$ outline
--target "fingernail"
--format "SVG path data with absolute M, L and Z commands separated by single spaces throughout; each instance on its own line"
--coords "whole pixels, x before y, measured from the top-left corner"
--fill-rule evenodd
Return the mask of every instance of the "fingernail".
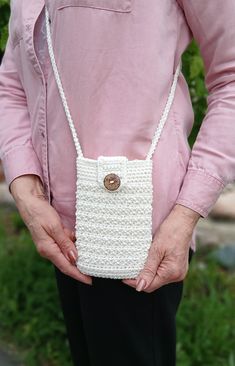
M 84 280 L 83 283 L 88 285 L 92 285 L 92 280 Z M 82 279 L 78 280 L 81 281 L 81 280 Z
M 68 256 L 71 262 L 75 265 L 76 261 L 77 260 L 76 255 L 73 250 L 71 250 L 68 252 Z
M 136 291 L 142 291 L 146 285 L 146 281 L 143 279 L 141 279 L 137 284 Z

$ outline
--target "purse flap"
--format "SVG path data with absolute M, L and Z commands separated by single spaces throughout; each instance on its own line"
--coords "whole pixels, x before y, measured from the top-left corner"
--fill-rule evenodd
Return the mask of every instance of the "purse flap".
M 109 191 L 116 191 L 120 189 L 127 181 L 127 163 L 128 159 L 124 156 L 99 156 L 97 160 L 97 178 L 98 182 L 101 186 Z

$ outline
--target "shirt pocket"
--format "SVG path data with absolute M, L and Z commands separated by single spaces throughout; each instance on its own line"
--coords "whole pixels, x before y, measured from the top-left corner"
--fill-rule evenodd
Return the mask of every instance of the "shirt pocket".
M 113 11 L 114 12 L 127 13 L 132 11 L 133 5 L 134 0 L 57 0 L 57 10 L 61 10 L 68 7 L 78 7 L 93 8 L 99 10 Z

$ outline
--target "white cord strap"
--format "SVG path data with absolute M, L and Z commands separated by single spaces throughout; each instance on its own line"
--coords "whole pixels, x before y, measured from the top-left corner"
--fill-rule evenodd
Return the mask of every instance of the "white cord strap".
M 71 130 L 72 135 L 75 145 L 77 153 L 79 157 L 83 157 L 81 146 L 77 135 L 73 120 L 70 112 L 65 94 L 56 63 L 52 44 L 52 40 L 50 28 L 49 13 L 45 6 L 46 19 L 46 23 L 47 39 L 49 54 L 55 78 L 61 98 L 64 110 Z M 174 74 L 173 81 L 171 87 L 164 110 L 162 114 L 158 125 L 154 135 L 152 141 L 149 151 L 146 157 L 146 160 L 150 160 L 152 157 L 157 145 L 160 138 L 161 133 L 169 115 L 170 109 L 174 99 L 177 83 L 181 68 L 181 59 Z
M 158 142 L 160 138 L 161 133 L 166 122 L 170 111 L 171 106 L 173 102 L 175 94 L 177 83 L 181 68 L 181 59 L 180 61 L 175 72 L 173 80 L 166 104 L 163 112 L 156 130 L 154 136 L 148 153 L 146 159 L 147 160 L 151 159 L 154 152 L 156 148 Z

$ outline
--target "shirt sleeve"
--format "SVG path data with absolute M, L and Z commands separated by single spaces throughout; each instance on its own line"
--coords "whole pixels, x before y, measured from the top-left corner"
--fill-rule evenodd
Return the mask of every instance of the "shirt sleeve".
M 10 17 L 9 28 L 10 35 L 7 43 L 5 53 L 0 68 L 0 157 L 2 161 L 6 182 L 8 185 L 9 191 L 11 194 L 10 184 L 15 178 L 21 175 L 30 174 L 38 175 L 43 183 L 42 169 L 38 158 L 32 145 L 31 136 L 31 127 L 25 92 L 24 92 L 17 70 L 14 58 L 13 48 L 11 38 L 11 29 L 10 31 L 11 18 Z
M 198 212 L 203 217 L 207 217 L 209 213 L 223 189 L 227 184 L 235 181 L 235 0 L 178 0 L 184 13 L 186 20 L 195 40 L 199 46 L 204 63 L 205 71 L 205 81 L 208 92 L 207 104 L 208 105 L 206 114 L 195 142 L 193 146 L 186 174 L 178 196 L 176 203 L 186 206 Z

